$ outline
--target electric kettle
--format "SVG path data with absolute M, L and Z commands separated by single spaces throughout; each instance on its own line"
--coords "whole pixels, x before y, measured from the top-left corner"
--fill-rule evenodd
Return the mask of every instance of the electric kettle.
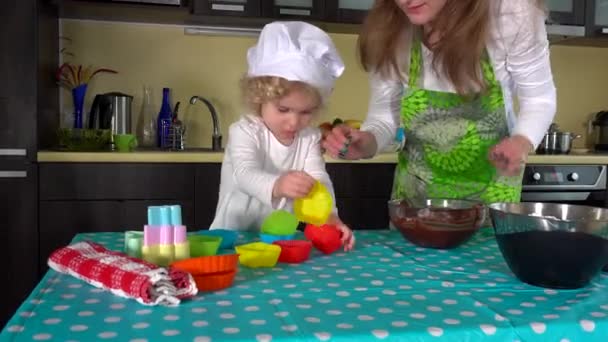
M 601 111 L 596 114 L 594 119 L 590 124 L 592 140 L 597 151 L 608 151 L 608 111 Z
M 111 129 L 112 135 L 117 134 L 128 134 L 132 133 L 131 125 L 132 115 L 132 108 L 131 108 L 133 97 L 129 95 L 118 92 L 109 92 L 111 93 L 99 94 L 95 96 L 89 115 L 88 124 L 88 129 Z

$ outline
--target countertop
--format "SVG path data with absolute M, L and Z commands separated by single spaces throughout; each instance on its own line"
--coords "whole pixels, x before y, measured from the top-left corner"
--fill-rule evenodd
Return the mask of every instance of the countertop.
M 213 152 L 206 149 L 196 149 L 184 151 L 138 151 L 126 153 L 118 152 L 74 152 L 43 150 L 38 152 L 37 157 L 38 162 L 43 163 L 67 162 L 86 163 L 110 163 L 114 162 L 119 163 L 221 163 L 223 159 L 223 152 Z M 528 159 L 528 164 L 575 164 L 579 165 L 590 164 L 603 164 L 608 165 L 608 153 L 597 153 L 583 149 L 578 150 L 573 150 L 569 155 L 530 155 Z M 335 159 L 326 156 L 325 158 L 328 163 L 396 163 L 397 159 L 397 153 L 382 153 L 373 158 L 364 160 L 354 161 Z
M 114 162 L 119 163 L 220 163 L 223 161 L 224 153 L 210 151 L 206 149 L 194 149 L 196 150 L 176 151 L 146 151 L 124 152 L 70 152 L 42 150 L 37 153 L 37 160 L 41 163 L 69 162 L 86 163 L 110 163 Z M 369 159 L 355 161 L 336 159 L 325 156 L 327 163 L 396 163 L 396 153 L 382 153 L 373 158 Z

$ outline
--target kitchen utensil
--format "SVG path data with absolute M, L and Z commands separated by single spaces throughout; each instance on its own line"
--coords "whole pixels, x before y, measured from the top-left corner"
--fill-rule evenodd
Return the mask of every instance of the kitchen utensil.
M 221 243 L 222 238 L 218 236 L 191 235 L 189 234 L 188 240 L 190 247 L 190 253 L 191 257 L 208 256 L 215 255 L 217 252 Z
M 195 257 L 173 262 L 171 266 L 195 275 L 202 275 L 207 274 L 222 273 L 235 270 L 237 268 L 238 254 L 227 254 L 207 256 Z
M 576 134 L 569 132 L 564 132 L 560 131 L 558 125 L 553 122 L 544 136 L 536 151 L 537 154 L 568 154 L 571 149 L 573 140 L 581 137 L 581 135 Z
M 238 233 L 234 231 L 225 229 L 212 229 L 210 230 L 202 230 L 197 233 L 207 236 L 214 236 L 221 237 L 222 239 L 219 249 L 226 249 L 233 248 L 238 237 Z
M 143 240 L 144 236 L 143 231 L 126 231 L 124 237 L 124 250 L 126 254 L 132 257 L 138 258 L 142 258 L 142 252 Z
M 568 154 L 571 150 L 573 140 L 581 137 L 581 135 L 576 134 L 569 132 L 550 132 L 546 133 L 536 151 L 539 154 Z
M 276 241 L 280 241 L 291 240 L 294 238 L 294 234 L 286 235 L 276 235 L 270 234 L 260 233 L 260 241 L 271 244 L 275 242 Z
M 238 254 L 225 254 L 227 255 L 206 256 L 187 259 L 175 262 L 171 264 L 172 267 L 192 274 L 197 287 L 199 291 L 217 291 L 231 286 L 234 280 L 237 270 Z
M 132 133 L 131 126 L 131 117 L 132 119 L 131 106 L 133 97 L 129 95 L 118 92 L 109 92 L 111 93 L 99 94 L 95 96 L 89 115 L 88 126 L 91 129 L 111 129 L 112 134 L 128 134 Z
M 315 225 L 323 225 L 327 220 L 333 207 L 333 200 L 331 194 L 325 186 L 317 180 L 309 194 L 303 198 L 296 199 L 293 206 L 295 215 L 299 221 Z
M 608 209 L 587 206 L 549 203 L 530 202 L 526 203 L 496 203 L 488 205 L 499 248 L 508 266 L 519 280 L 537 286 L 552 288 L 563 288 L 570 289 L 584 287 L 608 262 Z
M 117 134 L 112 136 L 113 138 L 115 149 L 120 152 L 131 152 L 137 147 L 138 143 L 136 138 L 134 134 Z
M 291 240 L 287 241 L 275 241 L 274 244 L 281 246 L 281 253 L 279 257 L 279 262 L 290 263 L 300 263 L 308 260 L 312 248 L 312 244 L 310 241 L 300 240 Z
M 183 150 L 185 147 L 185 127 L 182 121 L 178 117 L 179 110 L 180 106 L 180 102 L 177 102 L 173 110 L 172 117 L 166 142 L 164 146 L 172 150 Z
M 261 232 L 266 234 L 277 235 L 290 235 L 294 234 L 297 228 L 298 224 L 298 219 L 291 213 L 287 211 L 283 210 L 276 210 L 271 213 L 266 217 L 262 223 L 261 228 Z
M 229 287 L 233 284 L 237 271 L 233 270 L 228 272 L 222 273 L 202 275 L 193 275 L 194 280 L 196 284 L 198 290 L 207 292 L 214 291 L 218 291 Z
M 444 249 L 454 248 L 464 243 L 480 228 L 485 219 L 485 208 L 481 201 L 450 199 L 434 199 L 428 198 L 421 204 L 414 205 L 408 200 L 395 199 L 388 202 L 390 220 L 399 231 L 405 239 L 421 247 Z
M 414 193 L 409 197 L 403 200 L 411 207 L 426 207 L 429 196 L 426 195 L 429 184 L 424 178 L 414 174 L 408 167 L 408 173 L 412 178 L 407 181 L 412 182 L 414 189 Z M 459 189 L 461 197 L 453 199 L 472 200 L 477 201 L 487 189 L 490 183 L 485 182 L 478 188 L 473 190 L 471 189 Z M 493 155 L 491 158 L 495 158 Z
M 143 90 L 143 95 L 137 130 L 138 140 L 141 146 L 150 147 L 156 147 L 157 143 L 157 135 L 156 131 L 157 119 L 157 108 L 155 104 L 153 104 L 153 91 L 150 86 L 144 85 Z
M 327 225 L 317 226 L 309 224 L 305 227 L 304 233 L 305 237 L 312 242 L 312 245 L 323 253 L 326 254 L 330 254 L 339 249 L 342 245 L 341 239 L 342 235 L 341 231 L 332 225 Z
M 278 260 L 281 250 L 281 246 L 260 242 L 254 242 L 234 247 L 239 255 L 239 262 L 244 265 L 251 268 L 264 267 L 274 267 Z
M 608 151 L 608 111 L 600 111 L 595 115 L 594 120 L 590 120 L 589 131 L 596 150 L 601 151 Z

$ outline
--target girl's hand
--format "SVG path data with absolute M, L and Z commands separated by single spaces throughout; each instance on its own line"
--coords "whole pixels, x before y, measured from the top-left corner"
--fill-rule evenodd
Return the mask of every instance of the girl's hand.
M 363 131 L 344 125 L 338 125 L 331 130 L 326 136 L 322 143 L 322 147 L 325 149 L 326 153 L 333 158 L 337 158 L 353 160 L 361 159 L 367 157 L 370 149 L 368 145 L 371 138 L 375 143 L 375 138 L 368 132 Z
M 313 187 L 316 181 L 315 179 L 307 173 L 302 171 L 290 171 L 285 173 L 275 182 L 272 193 L 275 198 L 285 197 L 291 199 L 303 198 L 309 194 Z
M 507 176 L 514 176 L 520 173 L 527 160 L 527 157 L 533 146 L 526 137 L 520 135 L 516 135 L 504 139 L 490 150 L 489 158 L 491 162 L 498 170 L 500 174 Z
M 333 225 L 342 233 L 341 242 L 344 247 L 344 251 L 349 251 L 353 249 L 355 244 L 355 237 L 353 231 L 346 225 L 337 216 L 332 214 L 327 223 Z

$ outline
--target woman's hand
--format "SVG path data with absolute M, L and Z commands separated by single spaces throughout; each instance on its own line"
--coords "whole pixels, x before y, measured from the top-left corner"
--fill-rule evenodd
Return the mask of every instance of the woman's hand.
M 338 125 L 329 132 L 322 143 L 322 146 L 329 155 L 333 158 L 337 158 L 355 160 L 370 157 L 374 154 L 376 148 L 375 139 L 371 133 L 363 131 L 344 125 Z
M 274 184 L 272 193 L 275 198 L 285 197 L 291 199 L 303 198 L 309 194 L 313 187 L 316 181 L 315 179 L 307 173 L 302 171 L 290 171 L 283 174 Z
M 500 174 L 507 176 L 514 176 L 520 174 L 522 167 L 526 164 L 528 154 L 532 150 L 533 146 L 529 140 L 525 137 L 520 135 L 516 135 L 504 139 L 490 150 L 489 158 L 491 162 L 498 170 Z
M 342 222 L 340 218 L 336 214 L 332 214 L 330 218 L 328 219 L 327 223 L 336 227 L 341 233 L 341 242 L 344 247 L 344 251 L 349 251 L 353 249 L 355 244 L 355 239 L 354 234 L 350 228 Z

